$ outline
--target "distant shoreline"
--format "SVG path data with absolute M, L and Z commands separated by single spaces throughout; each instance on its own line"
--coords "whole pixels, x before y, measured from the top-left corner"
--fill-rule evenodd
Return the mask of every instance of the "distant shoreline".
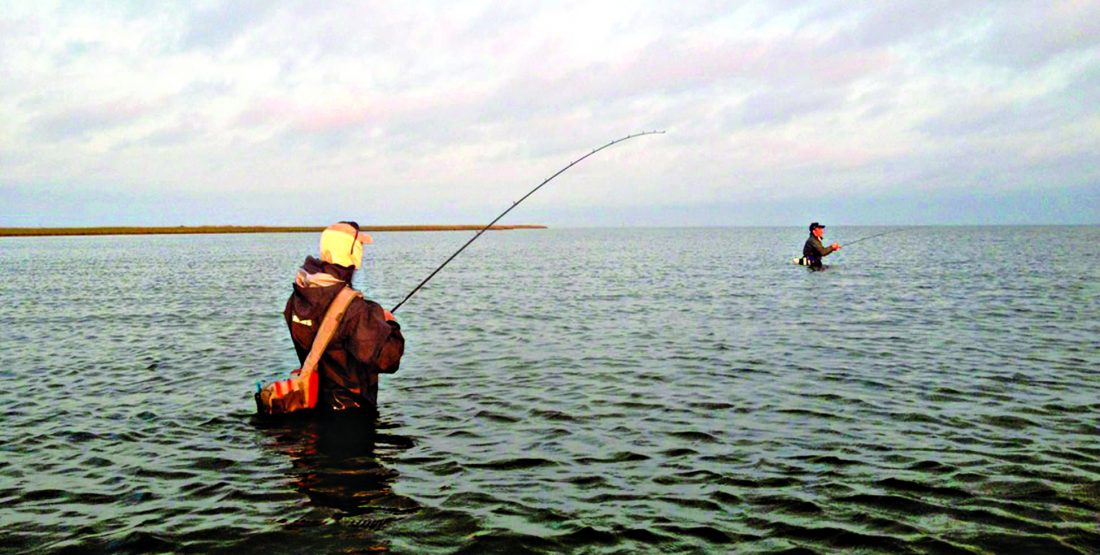
M 161 227 L 115 226 L 111 227 L 22 228 L 0 228 L 0 237 L 65 236 L 134 235 L 190 234 L 283 233 L 320 233 L 326 226 L 191 226 Z M 463 225 L 401 225 L 361 226 L 361 231 L 374 232 L 467 231 L 484 229 L 484 225 Z M 528 224 L 502 225 L 497 224 L 489 229 L 496 230 L 547 229 L 545 225 Z

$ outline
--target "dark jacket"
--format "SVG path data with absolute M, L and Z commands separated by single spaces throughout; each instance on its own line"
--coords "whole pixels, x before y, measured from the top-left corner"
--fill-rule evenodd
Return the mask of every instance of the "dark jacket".
M 317 411 L 365 410 L 375 411 L 377 404 L 378 374 L 397 372 L 404 347 L 404 340 L 397 322 L 385 320 L 383 307 L 372 301 L 356 298 L 351 302 L 337 330 L 318 364 L 319 384 Z M 306 358 L 328 306 L 343 287 L 350 283 L 353 269 L 322 262 L 312 257 L 307 257 L 284 311 L 284 315 L 300 362 Z
M 821 258 L 833 252 L 834 248 L 824 246 L 819 238 L 811 234 L 804 245 L 803 252 L 803 256 L 807 261 L 809 267 L 817 269 L 822 268 Z

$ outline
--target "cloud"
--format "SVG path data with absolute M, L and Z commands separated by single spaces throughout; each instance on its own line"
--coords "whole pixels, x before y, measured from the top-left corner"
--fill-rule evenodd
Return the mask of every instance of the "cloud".
M 775 124 L 788 122 L 795 118 L 822 111 L 838 105 L 844 101 L 843 91 L 811 88 L 804 89 L 776 89 L 756 93 L 746 98 L 742 103 L 742 114 L 741 123 L 748 125 Z
M 54 112 L 40 115 L 31 119 L 30 126 L 49 140 L 62 140 L 74 138 L 85 138 L 90 135 L 135 124 L 150 113 L 152 107 L 140 101 L 134 100 L 118 100 L 109 102 L 66 107 Z
M 275 2 L 259 0 L 234 0 L 232 1 L 218 1 L 201 6 L 187 16 L 186 30 L 182 36 L 180 47 L 185 50 L 196 49 L 212 49 L 223 48 L 254 28 L 270 13 L 278 8 Z
M 1087 160 L 1100 138 L 1096 4 L 1088 2 L 1027 3 L 937 2 L 789 2 L 745 3 L 576 2 L 492 5 L 480 2 L 312 4 L 281 2 L 215 2 L 152 7 L 143 3 L 67 7 L 22 3 L 0 15 L 0 186 L 68 183 L 74 191 L 109 190 L 169 198 L 183 191 L 198 191 L 228 204 L 260 193 L 289 212 L 305 212 L 312 191 L 351 187 L 354 203 L 389 207 L 384 214 L 422 222 L 418 209 L 440 214 L 484 213 L 591 148 L 640 129 L 668 129 L 669 135 L 628 143 L 570 171 L 568 183 L 541 196 L 546 205 L 567 211 L 585 204 L 656 207 L 740 203 L 814 202 L 837 194 L 888 195 L 917 187 L 936 195 L 980 184 L 994 189 L 1084 187 L 1098 179 Z
M 901 0 L 889 2 L 869 2 L 841 7 L 841 4 L 829 3 L 828 10 L 818 7 L 823 13 L 814 14 L 816 19 L 824 16 L 838 22 L 841 30 L 835 40 L 840 44 L 846 44 L 861 48 L 896 47 L 914 42 L 923 43 L 934 40 L 961 21 L 970 22 L 980 18 L 984 3 L 964 0 Z
M 991 17 L 991 26 L 982 50 L 984 59 L 1001 65 L 1026 68 L 1048 63 L 1059 56 L 1068 53 L 1091 53 L 1095 56 L 1100 45 L 1100 5 L 1096 2 L 1076 0 L 1059 0 L 1054 2 L 1034 3 L 1025 2 L 998 4 Z

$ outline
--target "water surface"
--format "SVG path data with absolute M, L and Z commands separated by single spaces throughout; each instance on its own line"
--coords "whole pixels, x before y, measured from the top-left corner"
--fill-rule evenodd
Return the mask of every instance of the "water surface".
M 0 238 L 0 379 L 0 551 L 366 551 L 385 548 L 402 553 L 636 552 L 1095 553 L 1100 542 L 1100 274 L 1100 227 L 918 228 L 860 243 L 827 258 L 832 268 L 815 274 L 788 262 L 800 252 L 805 231 L 792 228 L 592 229 L 496 232 L 482 237 L 397 313 L 409 344 L 399 373 L 382 378 L 380 421 L 373 427 L 303 421 L 264 423 L 253 419 L 253 384 L 283 376 L 297 364 L 281 314 L 297 264 L 317 247 L 313 234 Z M 472 234 L 460 233 L 379 233 L 356 284 L 390 307 Z M 826 239 L 847 242 L 885 230 L 829 226 Z

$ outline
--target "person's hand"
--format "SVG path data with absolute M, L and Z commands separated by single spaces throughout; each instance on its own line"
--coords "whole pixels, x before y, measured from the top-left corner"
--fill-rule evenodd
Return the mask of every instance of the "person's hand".
M 839 243 L 835 242 L 830 246 L 834 250 L 839 250 L 840 248 L 840 247 Z
M 383 309 L 385 321 L 396 321 L 395 317 L 394 316 L 389 310 Z

